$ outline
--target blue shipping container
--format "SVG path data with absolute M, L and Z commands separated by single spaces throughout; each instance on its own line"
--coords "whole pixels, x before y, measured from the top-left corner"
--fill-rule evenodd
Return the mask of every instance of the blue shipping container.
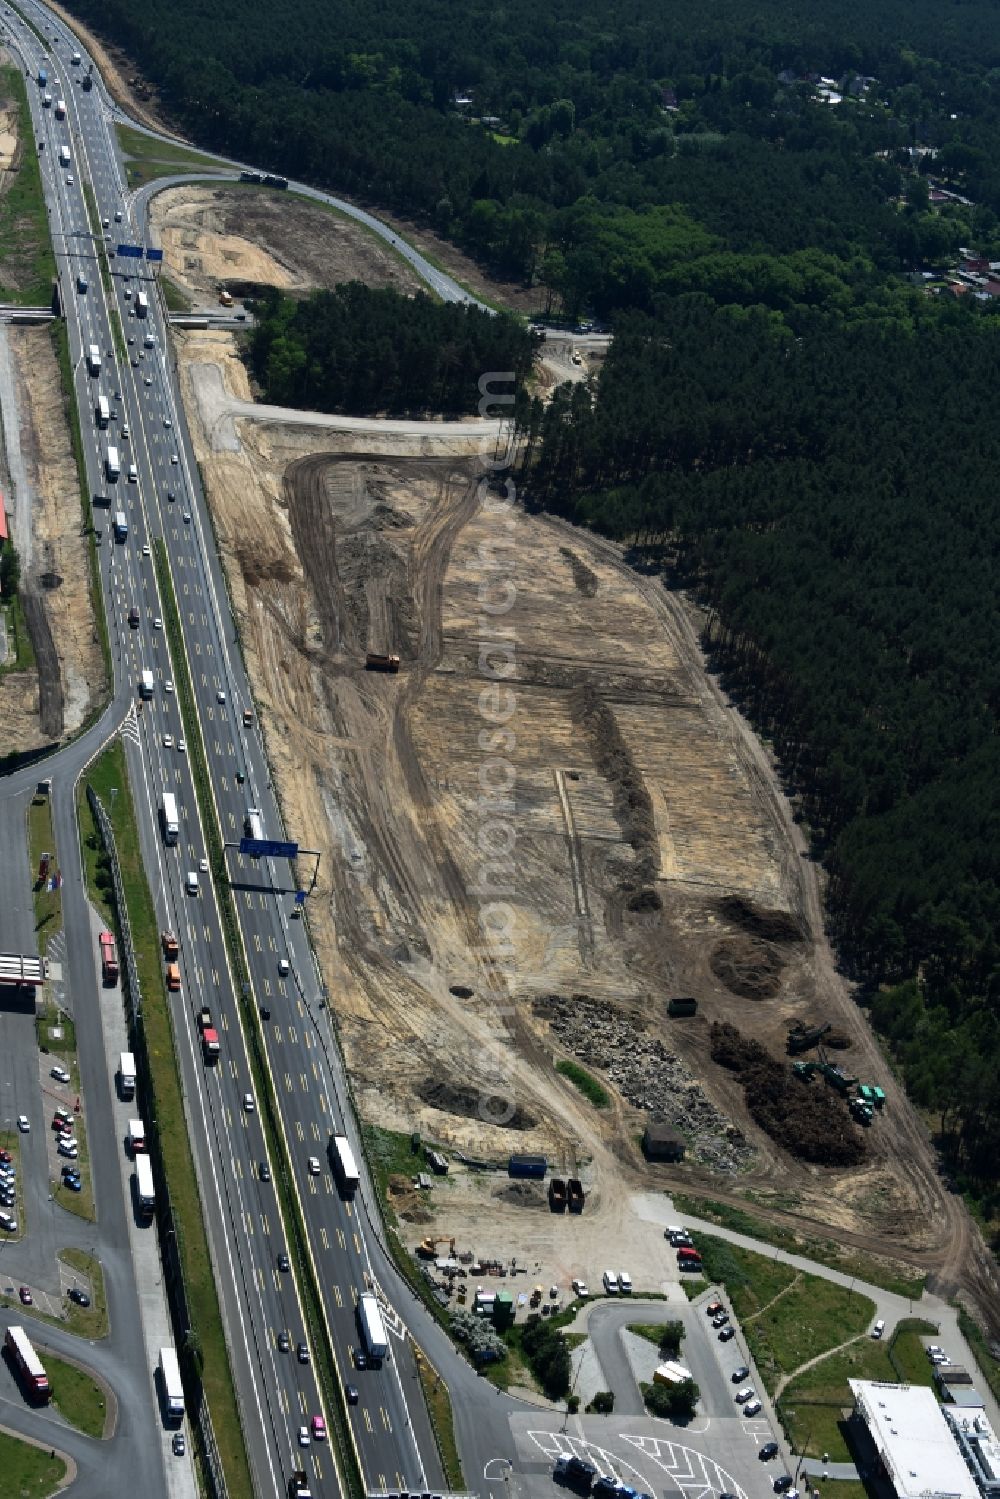
M 511 1178 L 523 1178 L 544 1179 L 547 1169 L 547 1158 L 540 1155 L 513 1155 L 509 1158 L 508 1173 Z

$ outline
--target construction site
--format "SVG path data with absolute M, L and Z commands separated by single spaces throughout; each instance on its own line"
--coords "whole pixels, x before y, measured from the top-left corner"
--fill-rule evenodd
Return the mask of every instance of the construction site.
M 941 1288 L 958 1288 L 971 1247 L 966 1217 L 939 1181 L 927 1135 L 885 1064 L 825 939 L 820 878 L 768 753 L 704 667 L 696 608 L 661 582 L 628 569 L 616 546 L 511 504 L 485 503 L 480 439 L 417 421 L 364 432 L 246 415 L 253 393 L 232 332 L 200 330 L 176 337 L 182 390 L 260 712 L 270 762 L 289 832 L 322 856 L 307 915 L 363 1117 L 389 1131 L 419 1131 L 453 1166 L 429 1192 L 400 1181 L 394 1206 L 409 1249 L 436 1235 L 482 1262 L 520 1265 L 543 1288 L 598 1273 L 607 1242 L 630 1243 L 637 1289 L 663 1279 L 662 1229 L 642 1218 L 643 1196 L 672 1185 L 768 1211 L 928 1269 Z M 165 196 L 167 272 L 182 291 L 204 296 L 204 267 L 246 235 L 257 281 L 302 274 L 277 214 L 239 221 L 215 188 L 210 201 Z M 544 1155 L 550 1176 L 582 1183 L 584 1213 L 552 1213 L 546 1182 L 508 1180 L 503 1169 L 513 1153 Z M 330 252 L 342 275 L 379 276 L 367 237 L 327 215 Z M 677 1138 L 682 1159 L 647 1160 L 639 1143 L 650 1122 Z M 368 654 L 399 658 L 398 669 L 366 670 Z M 578 1085 L 581 1071 L 597 1083 L 602 1103 Z

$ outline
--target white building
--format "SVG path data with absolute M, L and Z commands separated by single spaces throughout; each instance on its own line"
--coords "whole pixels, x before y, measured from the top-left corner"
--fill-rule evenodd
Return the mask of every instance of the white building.
M 886 1475 L 898 1499 L 980 1499 L 980 1491 L 959 1450 L 955 1437 L 931 1388 L 850 1379 L 849 1384 L 854 1395 L 856 1412 L 867 1428 Z

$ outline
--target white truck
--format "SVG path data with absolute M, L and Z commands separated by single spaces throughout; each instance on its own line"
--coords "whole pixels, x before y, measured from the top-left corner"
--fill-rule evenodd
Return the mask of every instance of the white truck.
M 159 1349 L 159 1372 L 164 1412 L 167 1421 L 181 1421 L 184 1415 L 184 1394 L 176 1352 L 172 1345 Z
M 60 97 L 56 99 L 55 108 L 55 115 L 57 119 L 62 120 L 66 118 L 66 107 L 64 99 Z
M 70 148 L 64 144 L 59 148 L 59 163 L 62 168 L 69 168 L 72 158 Z
M 148 669 L 144 669 L 140 675 L 139 686 L 139 692 L 141 698 L 150 699 L 154 696 L 154 681 L 153 672 Z
M 120 1056 L 119 1073 L 119 1084 L 120 1094 L 123 1099 L 129 1099 L 134 1096 L 136 1084 L 136 1073 L 134 1055 L 130 1052 L 122 1052 Z
M 135 301 L 135 306 L 136 316 L 141 319 L 147 318 L 149 305 L 147 296 L 145 292 L 140 290 L 137 294 Z
M 136 1203 L 139 1212 L 146 1217 L 151 1216 L 155 1210 L 155 1189 L 150 1158 L 148 1154 L 140 1153 L 135 1156 L 135 1169 Z
M 177 844 L 179 833 L 179 825 L 177 803 L 175 794 L 164 792 L 162 799 L 162 807 L 161 812 L 164 842 L 169 845 Z
M 115 482 L 119 479 L 121 470 L 119 453 L 117 447 L 112 444 L 108 446 L 105 462 L 106 477 L 109 482 Z
M 95 418 L 98 429 L 107 429 L 110 421 L 110 407 L 108 399 L 105 395 L 101 394 L 98 398 L 95 408 Z
M 95 343 L 88 346 L 87 359 L 88 369 L 91 377 L 96 377 L 100 375 L 102 365 L 102 361 L 99 348 Z
M 369 1357 L 378 1362 L 388 1354 L 388 1338 L 384 1322 L 376 1296 L 371 1292 L 364 1292 L 359 1296 L 357 1313 L 360 1332 L 365 1346 L 365 1350 Z
M 346 1136 L 334 1133 L 329 1138 L 328 1155 L 332 1169 L 340 1187 L 341 1194 L 345 1197 L 352 1197 L 360 1181 L 357 1164 L 349 1142 Z
M 260 811 L 252 807 L 247 809 L 244 819 L 244 832 L 247 837 L 256 841 L 262 841 L 264 837 Z
M 133 1156 L 147 1153 L 147 1141 L 144 1123 L 139 1119 L 130 1119 L 129 1124 L 128 1141 L 130 1150 Z

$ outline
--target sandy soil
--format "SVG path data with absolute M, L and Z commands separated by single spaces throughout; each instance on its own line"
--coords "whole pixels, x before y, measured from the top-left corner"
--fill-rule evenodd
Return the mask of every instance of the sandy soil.
M 30 571 L 22 579 L 22 594 L 34 598 L 33 637 L 42 675 L 41 692 L 38 671 L 7 676 L 0 686 L 0 752 L 32 748 L 75 732 L 106 693 L 106 675 L 91 605 L 86 545 L 82 537 L 78 480 L 57 363 L 48 328 L 12 327 L 8 333 L 16 375 L 21 423 L 20 440 L 32 497 L 33 556 Z
M 412 293 L 423 285 L 413 271 L 376 238 L 353 222 L 303 200 L 230 188 L 198 186 L 171 188 L 153 199 L 152 212 L 172 279 L 197 301 L 216 301 L 220 286 L 227 284 L 236 292 L 242 284 L 253 283 L 300 291 L 315 287 L 331 287 L 346 280 L 361 279 L 368 285 Z

